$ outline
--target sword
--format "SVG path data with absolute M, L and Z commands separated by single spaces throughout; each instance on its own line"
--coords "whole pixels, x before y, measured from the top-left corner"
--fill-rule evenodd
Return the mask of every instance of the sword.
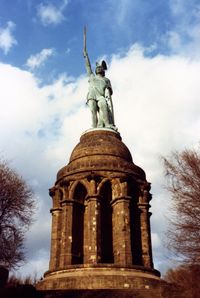
M 87 54 L 86 43 L 86 26 L 84 26 L 84 32 L 83 45 L 83 52 L 84 58 Z
M 112 98 L 110 95 L 109 101 L 110 99 L 110 103 L 112 115 L 113 120 L 112 118 L 113 121 L 113 125 L 115 126 L 114 113 L 114 111 Z
M 115 127 L 114 115 L 114 111 L 112 98 L 110 89 L 108 88 L 106 88 L 106 92 L 105 97 L 106 97 L 110 112 L 111 112 L 112 118 L 112 122 L 114 123 L 112 123 Z

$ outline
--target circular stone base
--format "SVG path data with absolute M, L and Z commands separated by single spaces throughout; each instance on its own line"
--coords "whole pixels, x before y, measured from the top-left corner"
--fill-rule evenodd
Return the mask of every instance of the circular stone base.
M 90 132 L 101 131 L 105 131 L 112 132 L 118 135 L 120 135 L 120 134 L 117 129 L 107 128 L 92 128 L 88 129 L 81 134 L 82 135 L 84 135 Z
M 159 283 L 160 279 L 160 273 L 156 270 L 150 270 L 143 267 L 138 269 L 128 268 L 124 268 L 100 267 L 96 268 L 90 267 L 79 268 L 79 267 L 73 266 L 74 268 L 62 270 L 51 272 L 46 272 L 44 279 L 37 284 L 37 290 L 47 291 L 48 290 L 66 290 L 105 289 L 129 289 L 142 290 L 154 288 L 155 284 Z

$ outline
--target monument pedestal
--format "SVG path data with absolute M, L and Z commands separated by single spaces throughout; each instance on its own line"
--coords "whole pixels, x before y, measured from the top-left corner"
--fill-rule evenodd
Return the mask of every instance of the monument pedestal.
M 52 217 L 52 230 L 50 263 L 49 270 L 44 275 L 44 279 L 37 284 L 37 289 L 41 291 L 87 291 L 97 290 L 130 291 L 149 292 L 155 289 L 159 292 L 161 281 L 159 272 L 153 266 L 151 240 L 149 203 L 151 199 L 150 184 L 146 180 L 145 172 L 139 167 L 134 164 L 129 150 L 121 140 L 120 134 L 110 129 L 94 129 L 82 134 L 80 141 L 71 154 L 70 162 L 57 173 L 57 180 L 54 186 L 50 191 L 53 200 Z
M 37 286 L 37 290 L 66 290 L 64 289 L 72 290 L 77 289 L 75 290 L 108 289 L 131 289 L 138 290 L 153 289 L 157 283 L 160 279 L 160 273 L 156 270 L 152 270 L 142 267 L 136 266 L 132 266 L 132 268 L 117 267 L 112 264 L 106 264 L 102 265 L 100 264 L 95 266 L 89 265 L 82 265 L 70 266 L 64 270 L 60 270 L 52 272 L 46 272 L 43 279 Z

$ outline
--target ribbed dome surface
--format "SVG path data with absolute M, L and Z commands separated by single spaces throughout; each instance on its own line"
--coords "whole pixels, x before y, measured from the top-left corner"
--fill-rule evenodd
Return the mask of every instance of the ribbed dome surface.
M 80 141 L 74 149 L 72 153 L 70 158 L 70 162 L 71 162 L 78 158 L 95 155 L 103 155 L 101 156 L 107 155 L 119 157 L 126 160 L 130 162 L 132 162 L 132 158 L 130 152 L 126 146 L 121 140 L 121 139 L 120 135 L 111 131 L 97 130 L 96 131 L 92 131 L 81 136 Z
M 90 171 L 118 171 L 133 174 L 140 177 L 141 179 L 145 179 L 145 175 L 144 171 L 133 163 L 131 154 L 129 150 L 126 146 L 121 140 L 120 134 L 110 130 L 91 130 L 81 136 L 80 141 L 75 147 L 71 155 L 69 164 L 63 168 L 58 172 L 57 178 L 60 179 L 64 176 L 79 172 Z

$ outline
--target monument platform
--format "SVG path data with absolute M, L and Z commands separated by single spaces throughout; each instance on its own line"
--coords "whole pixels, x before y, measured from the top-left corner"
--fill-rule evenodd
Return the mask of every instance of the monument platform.
M 140 266 L 133 266 L 129 268 L 122 267 L 111 264 L 100 264 L 96 265 L 83 265 L 69 266 L 65 269 L 52 272 L 49 271 L 45 273 L 43 280 L 38 283 L 37 288 L 39 290 L 66 290 L 64 289 L 72 290 L 77 289 L 75 290 L 108 289 L 123 289 L 128 290 L 132 289 L 137 290 L 149 290 L 154 289 L 160 279 L 160 274 L 157 270 L 153 270 Z

